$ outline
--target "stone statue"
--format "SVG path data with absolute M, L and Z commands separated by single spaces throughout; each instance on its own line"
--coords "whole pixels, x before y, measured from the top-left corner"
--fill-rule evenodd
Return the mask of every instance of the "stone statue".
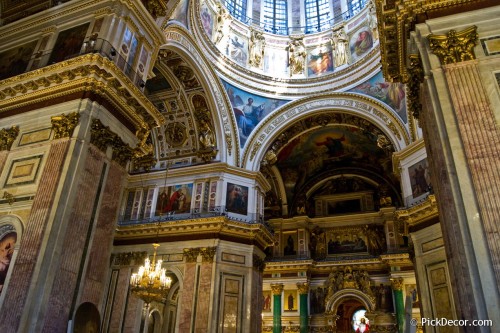
M 221 41 L 223 37 L 228 35 L 229 33 L 229 28 L 232 20 L 231 16 L 228 12 L 224 7 L 224 6 L 219 4 L 218 9 L 216 21 L 216 30 L 214 42 L 216 45 Z
M 288 44 L 287 49 L 289 53 L 289 64 L 290 76 L 297 74 L 303 74 L 305 66 L 306 53 L 304 44 L 302 39 L 292 39 Z
M 265 49 L 266 41 L 262 33 L 254 30 L 252 30 L 251 33 L 249 45 L 249 53 L 250 57 L 249 62 L 250 65 L 257 68 L 261 68 L 263 64 L 264 53 Z
M 375 5 L 374 1 L 370 1 L 369 6 L 369 11 L 367 21 L 369 27 L 372 32 L 373 39 L 376 40 L 379 38 L 378 27 L 376 13 Z
M 347 52 L 348 48 L 347 46 L 348 42 L 346 34 L 343 27 L 338 28 L 340 29 L 333 31 L 331 40 L 332 48 L 334 49 L 335 63 L 335 67 L 341 66 L 347 63 L 348 57 Z

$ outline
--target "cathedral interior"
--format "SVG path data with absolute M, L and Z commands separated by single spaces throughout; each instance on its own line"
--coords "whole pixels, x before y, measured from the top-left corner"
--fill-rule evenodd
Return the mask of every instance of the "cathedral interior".
M 76 0 L 0 0 L 0 332 L 150 333 L 369 332 L 500 332 L 500 4 L 495 0 Z

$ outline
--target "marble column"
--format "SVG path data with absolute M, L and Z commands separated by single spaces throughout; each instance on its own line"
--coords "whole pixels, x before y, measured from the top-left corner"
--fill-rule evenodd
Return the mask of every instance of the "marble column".
M 403 296 L 403 278 L 398 278 L 396 279 L 391 279 L 391 283 L 394 296 L 396 315 L 398 327 L 398 332 L 403 333 L 404 331 L 405 310 Z
M 299 310 L 300 318 L 300 333 L 307 333 L 308 331 L 308 319 L 309 315 L 308 310 L 308 300 L 309 284 L 308 282 L 305 282 L 301 283 L 297 283 L 298 290 L 299 292 L 300 306 Z
M 282 331 L 281 318 L 282 306 L 281 301 L 281 297 L 283 290 L 283 284 L 271 284 L 271 287 L 273 295 L 273 333 L 281 333 Z

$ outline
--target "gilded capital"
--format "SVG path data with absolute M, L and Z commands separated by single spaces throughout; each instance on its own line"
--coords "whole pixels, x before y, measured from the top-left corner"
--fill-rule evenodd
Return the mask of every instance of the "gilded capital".
M 6 150 L 10 150 L 12 146 L 13 143 L 17 137 L 19 133 L 19 127 L 15 126 L 14 126 L 10 128 L 5 128 L 0 130 L 0 151 Z
M 213 263 L 215 254 L 216 254 L 216 247 L 208 247 L 206 248 L 201 248 L 200 250 L 200 254 L 202 257 L 202 261 L 204 262 Z
M 283 284 L 271 284 L 271 288 L 273 296 L 274 295 L 281 295 L 283 291 L 284 287 Z
M 297 283 L 297 286 L 299 294 L 308 294 L 309 288 L 309 283 L 307 282 L 301 282 Z
M 200 253 L 200 248 L 195 248 L 187 249 L 187 248 L 183 250 L 183 255 L 185 258 L 187 263 L 193 263 L 197 261 L 198 256 Z
M 408 78 L 405 83 L 407 84 L 407 92 L 408 108 L 411 113 L 413 117 L 418 119 L 422 108 L 420 101 L 420 86 L 423 81 L 424 76 L 423 71 L 421 60 L 419 54 L 411 54 L 409 57 L 410 64 L 407 70 L 408 74 Z
M 455 30 L 451 30 L 445 35 L 436 35 L 432 34 L 428 36 L 429 46 L 432 51 L 439 59 L 442 65 L 445 65 L 475 59 L 474 48 L 476 46 L 478 38 L 477 30 L 477 26 L 472 26 L 462 31 L 458 32 Z
M 265 266 L 265 261 L 259 256 L 255 254 L 253 256 L 253 267 L 262 272 L 264 270 Z
M 402 278 L 391 278 L 390 281 L 391 281 L 391 285 L 393 290 L 397 290 L 399 291 L 403 290 L 403 285 L 404 279 Z
M 112 145 L 113 150 L 112 159 L 122 166 L 126 165 L 127 161 L 131 160 L 133 156 L 133 149 L 127 144 L 122 141 L 121 138 L 116 135 L 115 136 L 113 140 Z
M 104 126 L 99 119 L 93 118 L 91 126 L 91 136 L 90 143 L 97 147 L 97 148 L 103 152 L 106 152 L 108 145 L 111 145 L 114 139 L 115 135 L 109 128 L 108 126 Z
M 78 112 L 74 112 L 67 115 L 63 114 L 56 116 L 51 117 L 52 129 L 54 132 L 54 139 L 57 139 L 67 137 L 71 137 L 75 128 L 78 124 L 80 116 Z

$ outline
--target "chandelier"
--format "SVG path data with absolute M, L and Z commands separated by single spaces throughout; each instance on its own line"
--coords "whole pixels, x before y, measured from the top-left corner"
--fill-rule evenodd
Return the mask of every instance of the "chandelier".
M 150 262 L 149 257 L 145 258 L 145 265 L 140 267 L 138 273 L 133 273 L 130 280 L 130 286 L 131 292 L 141 299 L 147 304 L 149 304 L 153 301 L 159 302 L 163 302 L 166 298 L 171 286 L 172 281 L 170 277 L 166 276 L 166 269 L 161 267 L 162 260 L 156 261 L 156 255 L 159 244 L 155 243 L 153 245 L 154 249 L 154 253 L 152 262 Z

